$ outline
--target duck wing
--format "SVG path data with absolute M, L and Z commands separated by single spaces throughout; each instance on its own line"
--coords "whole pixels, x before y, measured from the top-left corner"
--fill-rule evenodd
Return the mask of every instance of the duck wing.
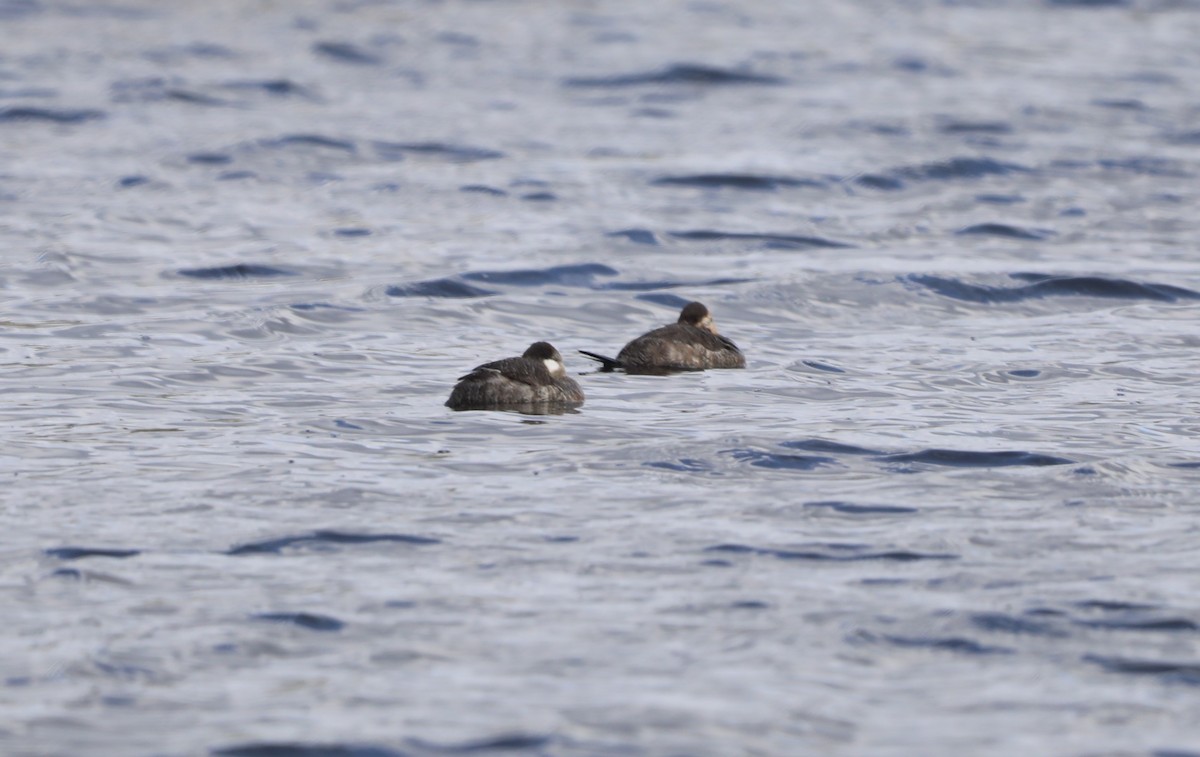
M 458 380 L 487 380 L 491 378 L 502 378 L 532 386 L 542 386 L 553 382 L 553 378 L 546 367 L 542 362 L 521 357 L 512 357 L 480 365 L 467 374 L 463 376 Z

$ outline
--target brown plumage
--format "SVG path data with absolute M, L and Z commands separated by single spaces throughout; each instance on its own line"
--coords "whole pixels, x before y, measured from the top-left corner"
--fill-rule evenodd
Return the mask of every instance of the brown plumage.
M 554 412 L 583 404 L 584 394 L 578 383 L 566 374 L 561 355 L 553 346 L 546 342 L 535 342 L 519 357 L 511 357 L 481 365 L 460 378 L 445 405 L 453 410 L 512 409 L 533 412 Z
M 654 374 L 722 368 L 745 368 L 745 359 L 739 348 L 731 341 L 718 333 L 708 309 L 700 302 L 691 302 L 683 308 L 677 322 L 653 330 L 627 343 L 615 359 L 581 350 L 584 355 L 600 362 L 602 371 L 622 370 L 631 374 Z

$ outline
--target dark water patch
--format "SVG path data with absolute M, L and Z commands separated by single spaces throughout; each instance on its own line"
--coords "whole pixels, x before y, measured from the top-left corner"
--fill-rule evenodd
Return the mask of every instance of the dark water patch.
M 211 106 L 226 106 L 230 104 L 229 101 L 203 93 L 184 89 L 172 88 L 163 91 L 163 99 L 187 104 Z
M 861 174 L 853 177 L 852 181 L 857 184 L 866 188 L 884 191 L 897 191 L 904 188 L 905 184 L 901 179 L 895 177 L 878 174 Z
M 238 279 L 264 278 L 297 275 L 293 271 L 260 264 L 247 264 L 243 263 L 226 266 L 189 269 L 179 269 L 178 274 L 186 277 L 207 280 Z
M 691 281 L 664 280 L 636 282 L 609 282 L 596 284 L 591 288 L 602 291 L 643 291 L 691 287 L 723 286 L 751 282 L 755 279 L 739 278 L 718 278 L 709 280 Z
M 936 553 L 923 553 L 907 550 L 881 550 L 875 551 L 867 545 L 853 544 L 824 544 L 814 545 L 815 548 L 799 550 L 762 548 L 738 544 L 722 544 L 704 548 L 704 552 L 743 554 L 774 557 L 786 560 L 844 562 L 883 560 L 881 561 L 911 562 L 925 560 L 949 560 L 958 559 L 959 555 Z
M 1075 620 L 1076 625 L 1097 629 L 1107 630 L 1160 631 L 1175 632 L 1200 630 L 1200 625 L 1190 619 L 1177 617 L 1163 617 L 1153 618 L 1130 616 L 1121 618 L 1109 618 L 1090 620 Z
M 1057 608 L 1041 607 L 1035 607 L 1028 610 L 1023 614 L 1034 617 L 1063 617 L 1067 615 L 1067 613 Z
M 1035 378 L 1041 374 L 1040 370 L 1028 369 L 1018 369 L 1007 371 L 1008 375 L 1018 378 Z
M 556 201 L 558 198 L 556 194 L 551 192 L 544 191 L 540 192 L 535 192 L 522 195 L 520 199 L 527 201 L 542 202 Z
M 353 141 L 334 138 L 316 134 L 291 134 L 275 138 L 259 140 L 258 145 L 269 149 L 302 148 L 316 148 L 336 150 L 352 153 L 357 153 L 357 146 Z
M 660 177 L 650 182 L 651 186 L 677 186 L 707 188 L 728 188 L 745 190 L 768 191 L 784 187 L 826 187 L 825 182 L 812 179 L 804 179 L 782 176 L 727 173 L 717 173 Z
M 710 86 L 733 85 L 780 85 L 786 81 L 779 77 L 731 69 L 695 64 L 675 64 L 662 69 L 647 72 L 597 77 L 572 77 L 564 80 L 565 86 L 576 88 L 607 87 L 625 87 L 649 85 L 699 85 Z
M 1143 603 L 1108 600 L 1085 600 L 1073 603 L 1075 607 L 1086 610 L 1092 610 L 1104 612 L 1115 612 L 1142 611 L 1158 609 L 1158 605 Z
M 117 181 L 117 185 L 122 188 L 130 188 L 144 185 L 150 183 L 150 178 L 142 175 L 132 175 L 123 177 Z
M 47 9 L 39 0 L 3 0 L 0 4 L 0 19 L 5 20 L 13 20 L 43 12 Z
M 768 243 L 772 248 L 785 249 L 826 248 L 851 248 L 853 245 L 819 237 L 781 234 L 728 232 L 712 230 L 684 230 L 667 232 L 672 238 L 688 241 L 759 241 Z
M 1073 464 L 1074 460 L 1023 451 L 1006 451 L 984 452 L 941 449 L 927 449 L 916 452 L 881 456 L 881 460 L 891 463 L 917 463 L 952 467 L 971 468 L 1005 467 L 1016 466 L 1049 466 Z
M 1007 205 L 1017 204 L 1025 202 L 1025 197 L 1015 194 L 980 194 L 975 196 L 976 201 L 984 204 Z
M 734 610 L 765 610 L 771 608 L 771 604 L 763 601 L 753 600 L 734 601 L 728 605 L 728 608 Z
M 790 470 L 811 471 L 826 465 L 836 464 L 836 460 L 830 457 L 781 454 L 749 449 L 724 450 L 739 462 L 749 462 L 750 466 L 780 470 Z
M 908 275 L 907 279 L 926 287 L 941 295 L 954 299 L 985 304 L 1008 303 L 1057 296 L 1080 296 L 1115 299 L 1146 300 L 1169 302 L 1200 299 L 1200 293 L 1180 287 L 1153 283 L 1146 284 L 1127 280 L 1090 276 L 1055 276 L 1022 273 L 1010 275 L 1014 279 L 1032 282 L 1021 287 L 994 287 L 969 284 L 955 279 L 919 274 Z
M 631 228 L 613 232 L 609 232 L 605 236 L 612 238 L 623 238 L 633 243 L 642 245 L 653 246 L 658 246 L 659 243 L 654 233 L 651 230 Z
M 337 62 L 356 65 L 378 65 L 383 63 L 383 58 L 352 43 L 336 41 L 325 41 L 312 44 L 312 49 L 315 54 L 325 57 Z
M 1013 239 L 1032 241 L 1040 241 L 1053 236 L 1054 232 L 1049 230 L 1027 228 L 1003 223 L 990 222 L 971 225 L 960 229 L 955 234 L 960 235 L 975 235 L 998 236 Z
M 1173 144 L 1182 145 L 1200 145 L 1200 130 L 1193 130 L 1195 131 L 1177 132 L 1171 133 L 1166 136 L 1167 141 Z
M 51 98 L 56 98 L 59 94 L 58 90 L 47 88 L 40 88 L 32 87 L 30 88 L 0 90 L 0 99 Z M 4 17 L 0 12 L 0 18 Z
M 350 430 L 363 430 L 363 426 L 359 426 L 342 419 L 336 419 L 333 424 L 339 428 Z
M 358 238 L 372 235 L 372 230 L 368 228 L 356 227 L 339 228 L 334 230 L 333 234 L 338 237 L 345 238 Z
M 1069 634 L 1049 622 L 1033 620 L 1002 613 L 976 613 L 969 616 L 970 623 L 980 629 L 991 632 L 1059 638 L 1069 636 Z
M 1013 130 L 1010 124 L 1003 122 L 984 122 L 962 121 L 951 119 L 940 121 L 937 128 L 942 134 L 975 134 L 998 135 L 1010 134 Z
M 895 70 L 918 74 L 929 72 L 935 68 L 927 61 L 921 57 L 910 55 L 903 55 L 893 59 L 891 66 Z
M 334 137 L 326 137 L 321 134 L 284 134 L 284 136 L 267 139 L 258 139 L 258 146 L 272 150 L 283 150 L 297 148 L 305 149 L 310 148 L 316 148 L 324 150 L 339 150 L 343 152 L 358 152 L 360 148 L 348 139 L 338 139 Z
M 253 171 L 247 170 L 234 170 L 222 172 L 217 176 L 217 180 L 222 181 L 230 181 L 257 178 L 257 174 Z
M 225 106 L 231 104 L 227 100 L 187 88 L 184 80 L 178 77 L 154 76 L 119 80 L 114 82 L 110 87 L 113 100 L 118 103 L 137 102 L 179 102 L 187 104 L 211 106 Z
M 643 107 L 632 110 L 632 116 L 644 118 L 667 119 L 676 117 L 676 112 L 665 108 L 649 107 Z
M 371 144 L 378 155 L 384 159 L 402 158 L 408 153 L 444 159 L 456 163 L 464 163 L 505 158 L 506 154 L 496 150 L 478 147 L 438 142 L 394 142 L 376 141 Z
M 1153 283 L 1147 284 L 1121 279 L 1112 279 L 1101 277 L 1066 277 L 1035 273 L 1010 273 L 1011 278 L 1021 281 L 1032 282 L 1033 286 L 1041 288 L 1057 294 L 1076 294 L 1086 296 L 1131 299 L 1146 299 L 1171 302 L 1179 300 L 1193 300 L 1200 299 L 1200 292 L 1176 286 Z
M 1088 654 L 1083 656 L 1084 661 L 1097 665 L 1109 672 L 1131 675 L 1161 677 L 1165 682 L 1186 684 L 1192 686 L 1200 686 L 1200 663 L 1190 662 L 1174 662 L 1149 660 Z
M 307 311 L 322 310 L 327 309 L 348 312 L 363 312 L 364 308 L 346 306 L 320 302 L 313 303 L 293 303 L 288 306 L 294 310 Z
M 478 47 L 480 43 L 479 39 L 472 35 L 458 32 L 446 31 L 436 35 L 435 40 L 439 42 L 456 46 L 469 47 Z
M 861 632 L 855 636 L 858 640 L 882 642 L 898 647 L 930 649 L 972 655 L 1003 655 L 1014 654 L 1015 650 L 1006 647 L 987 645 L 968 638 L 956 637 L 908 636 L 886 634 L 875 635 L 869 632 Z
M 884 453 L 874 450 L 818 439 L 800 440 L 783 442 L 780 446 L 792 449 L 798 449 L 811 452 L 823 452 L 833 454 L 856 455 L 878 455 Z
M 677 461 L 655 461 L 642 463 L 646 467 L 663 469 L 681 472 L 713 472 L 713 466 L 702 460 L 688 458 L 684 458 Z
M 483 297 L 497 294 L 493 291 L 473 286 L 455 278 L 444 278 L 406 284 L 388 286 L 385 290 L 386 295 L 392 297 L 422 297 L 455 298 L 461 299 Z
M 840 513 L 856 515 L 889 515 L 912 514 L 920 512 L 917 508 L 900 506 L 878 505 L 859 505 L 847 502 L 833 501 L 821 501 L 804 503 L 804 508 L 819 509 L 827 509 Z
M 551 285 L 593 287 L 593 282 L 596 276 L 616 276 L 618 271 L 608 266 L 594 263 L 557 266 L 541 269 L 525 269 L 506 271 L 490 271 L 472 272 L 462 275 L 464 279 L 502 285 L 519 286 L 540 286 Z
M 304 534 L 244 544 L 232 548 L 225 553 L 232 556 L 255 554 L 278 554 L 288 548 L 296 546 L 314 546 L 319 549 L 327 550 L 336 545 L 354 545 L 383 542 L 424 545 L 441 543 L 439 539 L 403 534 L 367 534 L 322 530 L 308 534 Z
M 95 557 L 118 558 L 118 559 L 131 557 L 140 554 L 142 550 L 132 549 L 119 549 L 76 547 L 58 547 L 45 549 L 44 554 L 61 560 L 74 560 Z
M 1142 156 L 1118 159 L 1103 159 L 1097 161 L 1097 165 L 1106 170 L 1129 172 L 1140 175 L 1180 178 L 1190 177 L 1191 173 L 1185 169 L 1179 161 L 1167 158 Z
M 238 57 L 231 49 L 222 45 L 211 43 L 198 42 L 192 44 L 169 47 L 163 49 L 147 51 L 144 55 L 147 59 L 160 63 L 176 62 L 188 58 L 211 59 L 232 59 Z
M 1187 469 L 1200 469 L 1200 461 L 1185 461 L 1187 462 L 1172 463 L 1168 464 L 1168 467 Z
M 676 295 L 665 293 L 656 293 L 654 294 L 640 294 L 635 296 L 635 299 L 652 303 L 673 309 L 680 309 L 688 304 L 690 300 Z
M 229 165 L 233 160 L 232 155 L 222 153 L 201 152 L 203 153 L 194 153 L 187 156 L 187 161 L 193 164 L 219 166 L 218 165 Z
M 544 735 L 515 733 L 496 736 L 454 744 L 438 743 L 417 739 L 411 739 L 406 742 L 418 748 L 444 754 L 472 754 L 496 751 L 518 751 L 542 750 L 551 745 L 552 738 Z M 538 751 L 538 755 L 546 752 Z
M 1143 111 L 1148 108 L 1143 101 L 1131 98 L 1123 99 L 1118 99 L 1098 98 L 1091 101 L 1091 105 L 1111 109 L 1137 111 Z
M 885 174 L 897 179 L 909 179 L 913 181 L 952 181 L 958 179 L 982 179 L 986 176 L 1005 176 L 1018 173 L 1031 173 L 1029 168 L 1013 163 L 1005 163 L 989 157 L 953 157 L 945 161 L 937 161 L 899 168 Z
M 211 754 L 221 757 L 406 757 L 406 753 L 386 748 L 367 745 L 337 744 L 313 744 L 294 742 L 259 742 L 213 749 Z
M 16 123 L 41 122 L 66 125 L 71 124 L 77 124 L 105 118 L 107 114 L 103 111 L 94 109 L 58 109 L 29 106 L 12 106 L 0 108 L 0 123 Z
M 314 95 L 309 89 L 288 79 L 270 79 L 268 80 L 245 80 L 228 82 L 222 85 L 223 88 L 238 91 L 245 91 L 262 92 L 269 95 L 283 97 L 296 96 L 313 99 Z
M 507 196 L 508 192 L 502 189 L 497 188 L 484 185 L 464 185 L 459 188 L 460 192 L 486 194 L 496 196 Z
M 809 360 L 803 360 L 802 364 L 819 371 L 830 373 L 843 374 L 847 372 L 845 370 L 828 364 Z
M 344 622 L 330 616 L 301 612 L 293 613 L 280 612 L 276 613 L 262 613 L 253 615 L 253 619 L 295 625 L 309 630 L 325 632 L 334 632 L 342 630 L 345 626 Z

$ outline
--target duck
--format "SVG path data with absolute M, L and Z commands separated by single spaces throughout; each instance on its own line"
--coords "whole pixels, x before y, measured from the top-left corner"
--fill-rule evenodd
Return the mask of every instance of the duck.
M 534 342 L 520 357 L 510 357 L 481 365 L 459 378 L 445 405 L 454 410 L 476 410 L 511 409 L 535 412 L 562 412 L 583 404 L 585 397 L 580 385 L 567 374 L 561 354 L 547 341 Z
M 579 351 L 584 355 L 599 362 L 601 373 L 622 370 L 630 374 L 660 374 L 711 369 L 744 368 L 746 364 L 744 355 L 734 342 L 719 334 L 708 308 L 700 302 L 690 302 L 682 308 L 677 322 L 650 331 L 625 345 L 615 359 L 587 351 Z

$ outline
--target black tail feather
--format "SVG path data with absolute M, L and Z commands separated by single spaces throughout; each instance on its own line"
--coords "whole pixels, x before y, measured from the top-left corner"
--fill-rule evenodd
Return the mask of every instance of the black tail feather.
M 620 369 L 624 366 L 617 360 L 594 353 L 582 350 L 579 350 L 580 353 L 588 357 L 601 363 L 600 371 L 605 372 L 609 372 Z

